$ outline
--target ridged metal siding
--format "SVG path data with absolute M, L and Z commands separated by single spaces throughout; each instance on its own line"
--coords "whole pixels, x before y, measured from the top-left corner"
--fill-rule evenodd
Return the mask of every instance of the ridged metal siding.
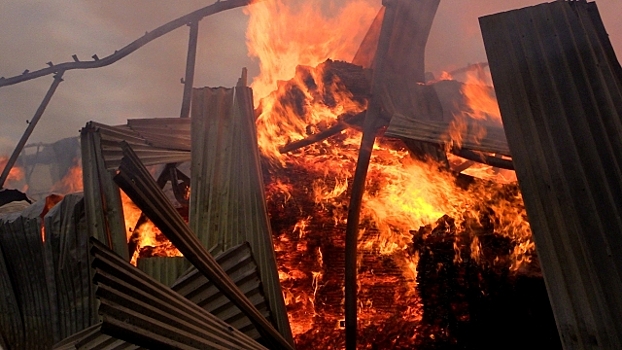
M 252 98 L 252 89 L 245 87 L 237 87 L 233 89 L 219 88 L 194 89 L 192 111 L 192 164 L 190 210 L 190 228 L 207 248 L 218 244 L 226 249 L 248 241 L 257 264 L 267 301 L 278 330 L 288 342 L 293 343 L 291 331 L 280 284 L 272 240 L 272 235 L 266 208 L 265 192 L 260 165 Z
M 98 285 L 96 294 L 100 301 L 99 311 L 103 318 L 102 332 L 148 348 L 170 347 L 174 348 L 221 349 L 266 349 L 263 346 L 168 288 L 126 262 L 100 242 L 92 238 L 93 266 L 95 270 L 94 282 Z
M 191 265 L 184 257 L 149 257 L 147 258 L 139 258 L 137 261 L 137 267 L 159 282 L 165 285 L 170 286 L 181 276 L 188 270 Z
M 10 349 L 49 349 L 54 343 L 67 336 L 85 328 L 96 322 L 96 318 L 89 272 L 89 264 L 82 194 L 70 194 L 50 210 L 42 220 L 41 216 L 44 211 L 45 201 L 37 202 L 21 212 L 0 215 L 0 244 L 3 266 L 0 270 L 0 281 L 3 285 L 3 299 L 0 303 L 2 328 L 2 336 Z M 45 224 L 45 242 L 42 241 L 42 228 Z
M 533 233 L 561 339 L 565 349 L 622 349 L 622 158 L 622 69 L 615 56 L 595 4 L 582 1 L 558 1 L 551 3 L 479 18 L 489 63 L 509 144 Z
M 241 311 L 219 292 L 217 288 L 211 283 L 192 266 L 170 286 L 173 290 L 252 338 L 259 341 L 261 337 L 252 323 Z M 216 260 L 234 281 L 238 287 L 253 303 L 266 318 L 270 317 L 261 286 L 256 265 L 247 242 L 223 252 L 215 249 L 211 252 Z M 66 350 L 79 348 L 87 343 L 89 349 L 107 349 L 108 344 L 115 344 L 114 349 L 135 349 L 139 347 L 101 333 L 101 324 L 97 325 L 67 338 L 55 345 L 54 349 Z M 172 272 L 161 269 L 157 273 L 155 268 L 153 271 L 144 271 L 162 283 L 177 274 L 176 270 Z M 165 260 L 170 260 L 176 266 L 182 258 L 159 258 L 154 260 L 153 264 L 158 264 Z
M 170 287 L 174 290 L 184 296 L 204 309 L 254 339 L 259 340 L 261 336 L 248 318 L 205 277 L 197 269 L 193 267 Z M 270 313 L 264 295 L 256 264 L 249 245 L 245 242 L 224 252 L 213 254 L 216 260 L 238 287 L 255 306 L 266 318 L 270 319 Z

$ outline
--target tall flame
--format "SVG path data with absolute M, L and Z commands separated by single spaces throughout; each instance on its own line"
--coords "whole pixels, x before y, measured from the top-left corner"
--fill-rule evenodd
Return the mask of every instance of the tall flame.
M 247 31 L 247 44 L 250 56 L 259 58 L 260 74 L 252 82 L 256 105 L 259 106 L 260 114 L 257 121 L 259 146 L 265 155 L 284 164 L 277 147 L 290 141 L 304 139 L 307 135 L 308 127 L 325 122 L 334 123 L 339 115 L 349 112 L 358 112 L 364 109 L 360 104 L 351 100 L 349 94 L 338 87 L 335 81 L 327 83 L 330 86 L 319 86 L 317 90 L 322 91 L 329 89 L 338 101 L 336 109 L 316 103 L 304 119 L 295 118 L 289 108 L 278 110 L 278 99 L 282 94 L 272 92 L 280 90 L 279 82 L 294 78 L 298 65 L 315 67 L 328 58 L 349 61 L 353 58 L 362 40 L 378 9 L 370 1 L 360 0 L 352 0 L 341 7 L 318 0 L 300 2 L 276 0 L 268 0 L 255 3 L 247 9 L 249 16 L 249 23 Z M 314 75 L 314 81 L 321 85 L 324 80 Z M 311 96 L 307 96 L 306 103 L 310 103 Z M 302 93 L 307 93 L 306 89 L 302 88 Z M 301 80 L 298 85 L 303 86 Z

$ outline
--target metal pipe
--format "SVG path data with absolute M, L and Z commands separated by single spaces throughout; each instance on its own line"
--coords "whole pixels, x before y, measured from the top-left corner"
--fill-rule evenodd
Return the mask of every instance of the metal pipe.
M 78 61 L 66 62 L 58 64 L 31 72 L 26 72 L 20 75 L 7 78 L 0 77 L 0 87 L 12 85 L 61 71 L 76 69 L 86 69 L 97 68 L 109 65 L 127 56 L 140 48 L 146 44 L 188 23 L 198 21 L 207 16 L 231 9 L 251 4 L 251 0 L 229 0 L 227 1 L 218 1 L 212 4 L 171 21 L 147 33 L 141 37 L 110 55 L 91 61 Z
M 54 77 L 54 79 L 44 98 L 17 145 L 0 176 L 0 189 L 3 188 L 6 181 L 11 170 L 15 164 L 28 139 L 32 133 L 36 125 L 43 114 L 58 86 L 63 81 L 62 77 L 64 73 L 64 70 L 60 70 Z
M 191 99 L 193 82 L 195 70 L 196 54 L 197 50 L 198 36 L 199 21 L 194 21 L 189 24 L 190 28 L 189 38 L 187 59 L 184 83 L 184 88 L 182 104 L 180 116 L 182 118 L 189 118 Z

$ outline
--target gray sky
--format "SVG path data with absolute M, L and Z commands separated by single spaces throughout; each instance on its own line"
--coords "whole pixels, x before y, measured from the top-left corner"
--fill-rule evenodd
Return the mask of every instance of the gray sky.
M 26 69 L 33 71 L 45 67 L 48 61 L 59 63 L 72 60 L 70 55 L 75 54 L 86 61 L 94 54 L 103 57 L 128 44 L 140 36 L 166 22 L 211 3 L 197 0 L 99 0 L 81 1 L 1 0 L 0 8 L 0 76 L 8 77 L 19 74 Z M 184 74 L 188 29 L 184 27 L 156 40 L 129 56 L 107 67 L 88 70 L 76 70 L 65 73 L 64 79 L 34 132 L 29 142 L 52 142 L 64 137 L 77 136 L 80 128 L 89 120 L 110 124 L 120 124 L 131 118 L 179 116 L 183 85 L 179 81 Z M 543 1 L 525 0 L 442 0 L 432 30 L 426 51 L 428 70 L 435 73 L 486 60 L 477 18 L 481 16 L 537 4 Z M 258 63 L 248 57 L 245 40 L 247 17 L 240 8 L 211 16 L 201 21 L 195 86 L 234 86 L 242 67 L 248 67 L 251 78 L 258 73 Z M 0 88 L 0 155 L 10 153 L 38 106 L 52 81 L 50 76 L 15 85 Z M 622 0 L 601 0 L 597 3 L 618 57 L 622 57 Z

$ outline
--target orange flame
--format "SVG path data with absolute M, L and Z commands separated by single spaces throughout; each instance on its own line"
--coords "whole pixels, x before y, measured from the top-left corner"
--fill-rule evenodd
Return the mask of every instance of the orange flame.
M 136 266 L 143 250 L 149 250 L 148 256 L 167 256 L 171 257 L 180 256 L 184 256 L 172 244 L 155 225 L 154 223 L 147 218 L 142 216 L 142 212 L 122 190 L 120 191 L 127 238 L 128 242 L 134 242 L 135 249 L 130 261 L 132 265 Z
M 337 60 L 351 60 L 375 15 L 378 8 L 363 0 L 352 0 L 339 9 L 332 5 L 327 10 L 324 2 L 317 0 L 296 4 L 290 1 L 286 3 L 280 0 L 266 0 L 248 7 L 249 21 L 247 32 L 247 44 L 250 55 L 259 59 L 260 73 L 252 82 L 256 105 L 260 106 L 261 113 L 257 119 L 259 145 L 263 152 L 274 160 L 283 163 L 278 147 L 292 141 L 306 138 L 308 127 L 325 122 L 333 124 L 339 115 L 349 112 L 359 112 L 365 107 L 351 100 L 349 93 L 340 89 L 338 80 L 325 83 L 321 77 L 322 71 L 311 71 L 311 76 L 318 87 L 318 91 L 330 91 L 338 102 L 335 109 L 314 102 L 302 81 L 294 82 L 306 96 L 306 104 L 315 104 L 303 119 L 295 118 L 295 113 L 289 108 L 278 110 L 278 99 L 281 94 L 271 92 L 285 88 L 278 82 L 293 79 L 299 65 L 314 67 L 329 58 Z M 323 13 L 323 9 L 334 14 L 328 19 Z
M 13 166 L 13 167 L 10 171 L 8 176 L 6 180 L 8 182 L 7 183 L 11 181 L 21 181 L 24 177 L 24 171 L 21 167 Z M 6 156 L 0 156 L 0 172 L 2 172 L 6 166 L 9 158 Z
M 479 120 L 489 120 L 495 122 L 500 125 L 502 124 L 500 110 L 494 93 L 494 89 L 487 82 L 486 74 L 480 69 L 477 74 L 471 72 L 467 72 L 466 81 L 462 89 L 462 92 L 471 111 L 465 113 L 471 118 Z
M 65 194 L 83 191 L 83 174 L 82 167 L 81 158 L 75 158 L 74 161 L 74 165 L 70 168 L 68 170 L 64 177 L 52 186 L 51 191 L 60 193 Z

